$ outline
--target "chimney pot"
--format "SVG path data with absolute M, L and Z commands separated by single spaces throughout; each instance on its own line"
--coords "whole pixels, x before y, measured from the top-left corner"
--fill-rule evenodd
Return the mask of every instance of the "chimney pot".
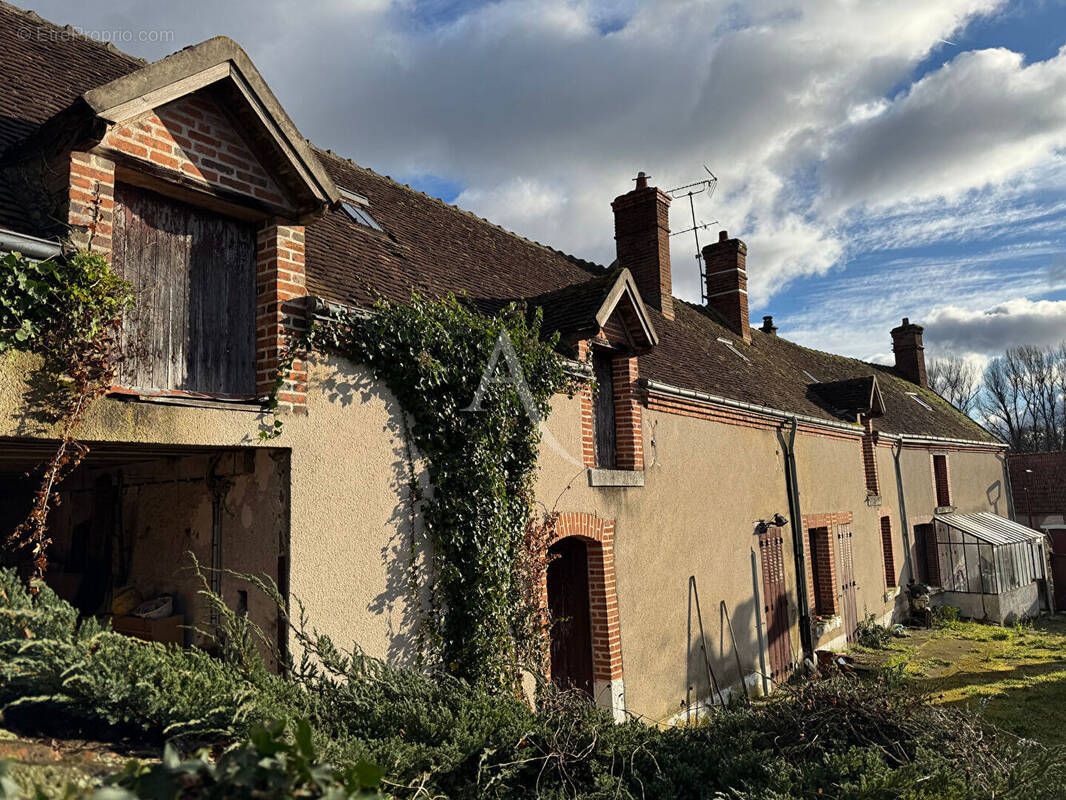
M 924 353 L 923 336 L 924 329 L 919 325 L 910 323 L 909 319 L 904 317 L 901 325 L 891 331 L 896 370 L 908 380 L 922 387 L 927 387 L 928 383 Z
M 645 303 L 659 310 L 668 319 L 674 319 L 670 257 L 669 209 L 671 198 L 656 187 L 648 186 L 648 177 L 643 171 L 637 175 L 635 189 L 616 198 L 611 205 L 614 213 L 617 260 L 618 265 L 629 270 Z
M 719 241 L 703 247 L 704 271 L 706 284 L 705 289 L 708 308 L 712 308 L 731 330 L 749 343 L 751 339 L 748 305 L 746 263 L 747 245 L 739 239 L 729 239 L 727 231 L 721 231 Z
M 773 319 L 772 315 L 767 315 L 763 317 L 763 324 L 760 330 L 771 335 L 776 335 L 778 328 L 773 323 Z

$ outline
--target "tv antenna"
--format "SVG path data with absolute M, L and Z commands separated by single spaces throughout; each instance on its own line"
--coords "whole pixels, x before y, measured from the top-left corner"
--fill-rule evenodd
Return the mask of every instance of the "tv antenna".
M 718 223 L 718 219 L 710 222 L 697 222 L 694 206 L 694 197 L 700 195 L 706 195 L 708 199 L 712 197 L 717 187 L 718 179 L 706 165 L 702 165 L 709 177 L 668 190 L 667 194 L 674 198 L 685 197 L 689 198 L 692 226 L 689 228 L 671 233 L 671 236 L 693 233 L 696 249 L 696 257 L 700 279 L 701 302 L 706 303 L 706 279 L 699 237 L 699 231 Z

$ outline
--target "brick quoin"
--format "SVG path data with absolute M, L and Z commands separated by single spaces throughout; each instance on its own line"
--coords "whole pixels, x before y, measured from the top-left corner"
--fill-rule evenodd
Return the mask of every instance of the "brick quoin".
M 612 364 L 613 389 L 615 401 L 617 465 L 619 469 L 640 470 L 644 469 L 642 414 L 639 388 L 637 382 L 639 378 L 638 361 L 637 357 L 616 357 Z
M 264 224 L 257 234 L 257 287 L 256 332 L 257 368 L 256 383 L 258 396 L 266 396 L 271 392 L 288 342 L 306 330 L 305 236 L 303 227 Z M 279 406 L 291 410 L 307 410 L 307 377 L 306 364 L 297 358 L 278 393 Z
M 609 681 L 622 678 L 621 639 L 617 597 L 614 552 L 615 521 L 586 512 L 564 512 L 559 514 L 552 544 L 564 538 L 573 537 L 581 538 L 586 542 L 588 562 L 589 597 L 594 679 Z M 548 600 L 546 573 L 540 587 L 542 608 L 547 608 Z
M 76 247 L 98 253 L 110 259 L 112 252 L 112 241 L 114 217 L 115 166 L 113 161 L 98 155 L 75 151 L 70 155 L 70 175 L 68 193 L 68 221 L 71 241 Z

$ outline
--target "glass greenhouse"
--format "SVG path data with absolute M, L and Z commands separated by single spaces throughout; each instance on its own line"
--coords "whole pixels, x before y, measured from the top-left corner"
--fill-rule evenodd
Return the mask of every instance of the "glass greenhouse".
M 935 549 L 930 541 L 927 546 L 930 582 L 948 591 L 963 593 L 994 595 L 1003 594 L 1046 578 L 1044 538 L 1038 532 L 989 512 L 973 514 L 939 514 L 934 517 Z

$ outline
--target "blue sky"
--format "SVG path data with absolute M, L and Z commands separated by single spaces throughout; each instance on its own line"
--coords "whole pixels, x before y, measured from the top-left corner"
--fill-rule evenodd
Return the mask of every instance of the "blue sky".
M 678 0 L 606 2 L 602 0 L 332 0 L 303 6 L 299 15 L 283 0 L 147 4 L 131 0 L 39 0 L 34 8 L 45 17 L 89 30 L 130 32 L 120 45 L 150 60 L 215 34 L 226 33 L 241 42 L 305 135 L 315 142 L 539 241 L 606 264 L 614 256 L 610 202 L 643 169 L 664 189 L 697 179 L 706 163 L 720 178 L 718 192 L 698 207 L 699 217 L 747 240 L 753 320 L 772 312 L 782 334 L 811 346 L 880 361 L 889 358 L 889 329 L 905 316 L 925 324 L 931 354 L 962 353 L 978 360 L 1016 343 L 1057 341 L 1066 336 L 1066 52 L 1066 0 L 863 0 L 809 0 L 800 4 L 771 0 Z M 682 298 L 699 299 L 691 239 L 674 237 L 674 286 Z M 689 227 L 687 205 L 676 205 L 673 228 Z M 143 41 L 142 31 L 166 31 L 166 42 Z

